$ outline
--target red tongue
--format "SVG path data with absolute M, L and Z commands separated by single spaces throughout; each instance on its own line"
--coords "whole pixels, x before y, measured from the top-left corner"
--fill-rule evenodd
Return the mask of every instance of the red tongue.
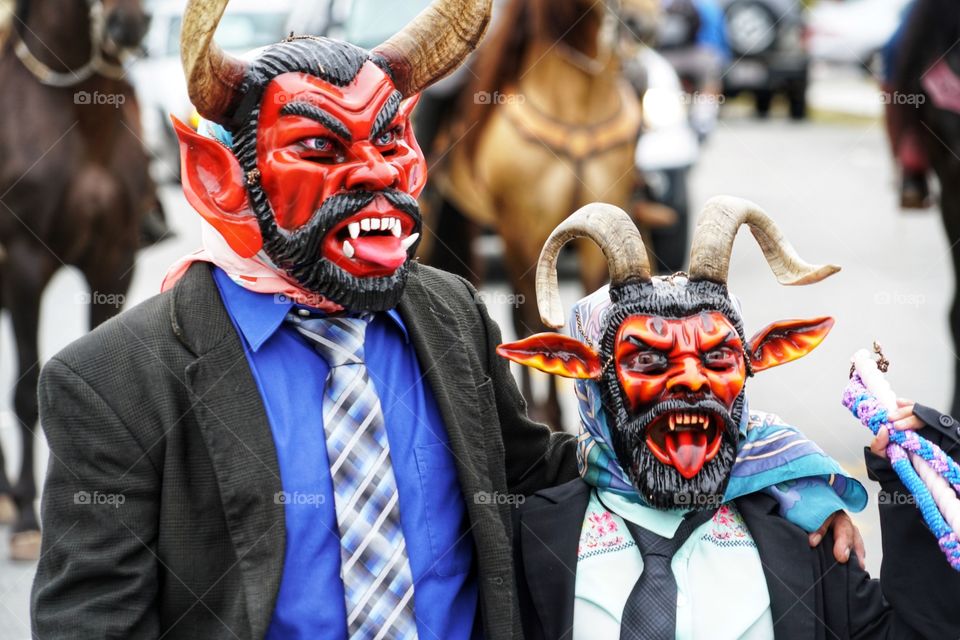
M 355 256 L 367 262 L 379 265 L 388 269 L 394 270 L 401 266 L 407 259 L 407 254 L 401 245 L 401 240 L 391 234 L 377 236 L 371 235 L 359 237 L 350 241 L 355 250 Z
M 699 430 L 685 430 L 668 433 L 665 442 L 668 454 L 674 466 L 684 478 L 689 479 L 696 475 L 702 467 L 705 461 L 707 450 L 707 437 L 705 431 Z

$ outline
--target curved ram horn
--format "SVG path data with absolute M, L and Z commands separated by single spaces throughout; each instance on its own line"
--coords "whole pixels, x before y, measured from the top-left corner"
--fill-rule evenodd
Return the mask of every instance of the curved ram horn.
M 384 57 L 393 73 L 395 86 L 406 97 L 416 94 L 453 71 L 476 47 L 483 35 L 490 20 L 492 0 L 435 0 L 401 31 L 374 49 L 374 53 Z
M 214 34 L 229 0 L 188 0 L 184 13 L 181 32 L 181 59 L 186 78 L 190 100 L 204 118 L 222 124 L 228 120 L 232 109 L 239 100 L 239 90 L 247 68 L 246 63 L 225 53 L 214 41 Z
M 723 284 L 727 282 L 730 261 L 734 240 L 739 229 L 743 224 L 747 224 L 759 244 L 768 263 L 781 285 L 804 285 L 818 282 L 841 270 L 837 265 L 811 265 L 801 258 L 771 218 L 757 205 L 747 200 L 728 196 L 717 196 L 709 200 L 704 207 L 693 235 L 689 273 L 691 280 L 708 280 Z
M 544 245 L 537 265 L 536 282 L 537 301 L 542 320 L 548 327 L 559 328 L 564 327 L 565 319 L 560 297 L 556 268 L 558 257 L 563 246 L 573 239 L 584 237 L 590 238 L 601 248 L 607 261 L 611 285 L 619 285 L 631 280 L 651 280 L 651 271 L 648 256 L 640 233 L 632 220 L 625 211 L 613 205 L 601 203 L 593 203 L 582 207 L 557 226 Z

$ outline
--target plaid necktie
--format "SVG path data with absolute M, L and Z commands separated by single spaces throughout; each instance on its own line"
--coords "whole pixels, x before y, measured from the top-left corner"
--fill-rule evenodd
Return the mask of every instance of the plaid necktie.
M 363 360 L 365 331 L 370 317 L 302 318 L 291 312 L 286 318 L 330 365 L 323 402 L 323 417 L 341 545 L 341 575 L 344 585 L 349 638 L 353 640 L 408 639 L 417 637 L 414 609 L 414 587 L 399 516 L 398 494 L 380 402 Z
M 631 592 L 624 609 L 621 622 L 620 640 L 673 640 L 676 636 L 677 585 L 671 566 L 673 556 L 694 530 L 713 516 L 714 511 L 695 511 L 687 515 L 672 538 L 664 538 L 643 528 L 624 518 L 626 524 L 640 550 L 643 561 L 643 570 Z

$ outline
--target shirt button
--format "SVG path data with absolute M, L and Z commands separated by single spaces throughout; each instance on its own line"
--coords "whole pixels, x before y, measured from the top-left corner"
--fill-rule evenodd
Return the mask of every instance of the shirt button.
M 298 310 L 298 314 L 302 317 L 309 317 L 311 312 L 307 309 L 301 308 L 299 309 Z
M 502 586 L 504 581 L 502 577 L 497 576 L 492 579 L 493 583 L 498 586 Z

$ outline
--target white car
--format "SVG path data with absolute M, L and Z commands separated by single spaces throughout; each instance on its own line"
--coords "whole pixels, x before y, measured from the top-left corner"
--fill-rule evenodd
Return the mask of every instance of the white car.
M 856 65 L 876 73 L 880 70 L 879 63 L 881 50 L 903 20 L 911 0 L 822 0 L 811 10 L 808 25 L 808 48 L 813 59 L 834 63 Z
M 156 160 L 154 168 L 155 179 L 162 182 L 179 179 L 179 149 L 170 120 L 170 114 L 195 127 L 198 117 L 189 100 L 180 60 L 179 39 L 183 9 L 183 0 L 162 0 L 148 5 L 153 15 L 150 28 L 144 40 L 147 56 L 130 64 L 129 75 L 135 86 L 141 106 L 141 115 L 146 145 Z M 225 50 L 236 56 L 283 39 L 286 35 L 285 28 L 293 4 L 292 0 L 276 0 L 266 3 L 255 0 L 236 0 L 230 2 L 216 32 L 216 41 Z

